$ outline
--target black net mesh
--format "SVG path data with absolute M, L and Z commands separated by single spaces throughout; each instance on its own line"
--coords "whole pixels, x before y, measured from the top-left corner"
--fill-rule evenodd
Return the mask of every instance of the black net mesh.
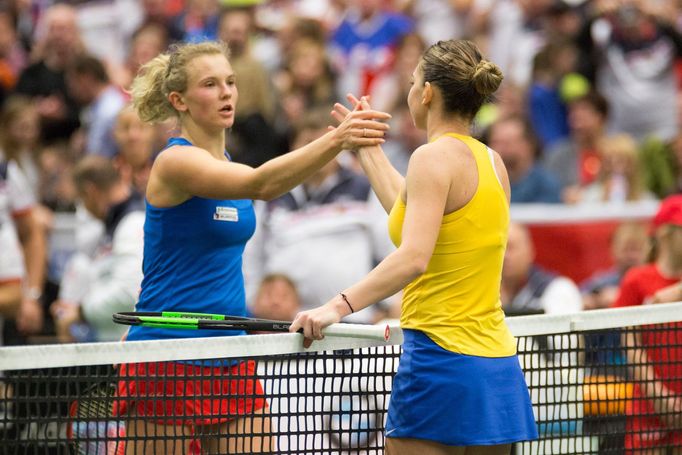
M 105 364 L 44 369 L 5 370 L 0 378 L 0 453 L 23 454 L 94 454 L 174 453 L 381 454 L 384 446 L 383 428 L 390 395 L 392 378 L 398 366 L 400 345 L 198 361 Z M 539 440 L 515 444 L 511 452 L 519 454 L 682 454 L 682 323 L 661 324 L 556 334 L 517 337 L 519 359 L 526 376 L 540 436 Z

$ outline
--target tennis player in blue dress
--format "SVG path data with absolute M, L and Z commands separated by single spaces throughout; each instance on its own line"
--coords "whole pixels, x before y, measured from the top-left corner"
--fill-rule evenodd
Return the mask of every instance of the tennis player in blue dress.
M 171 139 L 153 163 L 146 192 L 146 218 L 144 237 L 143 283 L 136 311 L 174 311 L 245 315 L 245 297 L 241 263 L 243 248 L 256 227 L 252 199 L 270 199 L 290 191 L 343 150 L 382 144 L 388 114 L 357 108 L 338 126 L 306 146 L 269 161 L 256 169 L 232 162 L 225 149 L 225 130 L 233 125 L 238 95 L 235 75 L 229 62 L 227 47 L 214 41 L 176 46 L 169 54 L 162 54 L 144 66 L 132 85 L 133 105 L 143 121 L 156 122 L 176 118 L 180 128 L 179 137 Z M 191 453 L 199 443 L 201 453 L 255 453 L 274 450 L 268 434 L 267 407 L 260 382 L 254 380 L 255 363 L 197 365 L 193 362 L 152 362 L 121 365 L 115 413 L 127 417 L 128 453 Z M 236 335 L 241 332 L 209 331 L 188 331 L 133 326 L 127 340 L 139 340 Z M 242 434 L 243 438 L 225 436 Z
M 394 380 L 385 429 L 387 455 L 429 454 L 508 455 L 511 443 L 538 438 L 527 386 L 517 357 L 515 340 L 505 323 L 500 301 L 501 270 L 508 235 L 510 188 L 507 172 L 499 155 L 470 135 L 472 121 L 478 110 L 498 88 L 503 78 L 500 68 L 482 57 L 474 42 L 462 40 L 440 41 L 426 50 L 414 72 L 407 101 L 415 125 L 427 132 L 429 142 L 413 151 L 405 179 L 390 164 L 378 145 L 359 150 L 360 161 L 389 217 L 389 235 L 398 248 L 363 279 L 320 307 L 297 315 L 290 330 L 303 329 L 308 340 L 322 338 L 321 329 L 353 311 L 357 311 L 402 290 L 401 324 L 404 334 L 403 354 Z M 370 109 L 366 98 L 348 97 L 352 104 Z M 351 111 L 338 104 L 336 110 L 339 121 Z

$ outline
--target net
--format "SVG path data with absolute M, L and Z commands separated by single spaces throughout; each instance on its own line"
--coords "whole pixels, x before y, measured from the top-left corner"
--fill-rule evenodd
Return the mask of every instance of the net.
M 298 334 L 267 334 L 228 338 L 14 347 L 0 348 L 0 453 L 82 454 L 181 453 L 381 454 L 384 446 L 383 428 L 390 395 L 392 378 L 398 366 L 402 333 L 394 326 L 388 341 L 328 337 L 305 350 Z M 524 316 L 507 319 L 518 340 L 519 359 L 526 376 L 540 436 L 539 440 L 516 444 L 512 450 L 517 454 L 679 453 L 682 441 L 682 303 L 613 310 L 602 310 L 562 316 Z

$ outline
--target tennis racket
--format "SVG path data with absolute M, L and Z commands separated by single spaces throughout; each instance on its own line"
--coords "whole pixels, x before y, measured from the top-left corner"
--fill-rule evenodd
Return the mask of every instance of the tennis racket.
M 113 321 L 120 324 L 159 328 L 186 329 L 196 330 L 203 329 L 260 331 L 275 332 L 288 332 L 291 322 L 274 320 L 252 318 L 215 314 L 175 312 L 125 312 L 113 314 Z M 383 327 L 379 326 L 339 323 L 331 325 L 324 329 L 323 333 L 328 336 L 373 339 L 387 341 L 390 337 L 390 329 L 388 325 Z

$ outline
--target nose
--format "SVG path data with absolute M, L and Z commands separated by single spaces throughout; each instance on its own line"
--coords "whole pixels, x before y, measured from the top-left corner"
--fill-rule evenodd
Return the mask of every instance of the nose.
M 232 95 L 232 85 L 229 84 L 225 82 L 224 81 L 221 85 L 221 90 L 220 92 L 221 98 L 225 98 L 229 99 Z

